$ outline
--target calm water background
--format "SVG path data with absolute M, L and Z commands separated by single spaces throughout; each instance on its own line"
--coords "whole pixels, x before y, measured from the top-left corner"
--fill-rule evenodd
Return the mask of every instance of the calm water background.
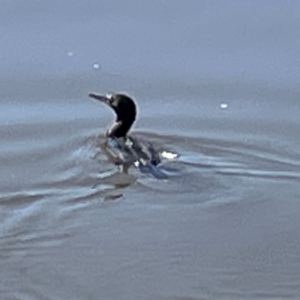
M 157 299 L 197 300 L 202 299 L 300 299 L 300 294 L 300 136 L 299 132 L 300 92 L 300 3 L 296 1 L 66 1 L 1 0 L 0 15 L 0 193 L 0 299 Z M 139 119 L 133 131 L 135 135 L 145 137 L 161 147 L 180 153 L 180 158 L 165 165 L 170 171 L 170 179 L 160 181 L 139 173 L 133 168 L 128 176 L 118 174 L 118 168 L 110 164 L 98 146 L 113 115 L 107 108 L 89 99 L 86 94 L 91 91 L 100 92 L 124 91 L 138 99 Z

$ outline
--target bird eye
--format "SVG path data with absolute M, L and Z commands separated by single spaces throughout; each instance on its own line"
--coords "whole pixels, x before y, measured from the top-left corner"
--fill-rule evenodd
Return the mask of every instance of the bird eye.
M 108 103 L 109 102 L 111 106 L 115 106 L 115 99 L 113 94 L 106 94 L 106 96 L 104 96 L 108 99 Z

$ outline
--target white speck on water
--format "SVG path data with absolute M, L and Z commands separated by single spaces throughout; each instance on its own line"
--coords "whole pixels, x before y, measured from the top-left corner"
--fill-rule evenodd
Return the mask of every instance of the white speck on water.
M 71 51 L 70 51 L 66 54 L 70 57 L 74 56 L 74 53 Z
M 100 67 L 99 63 L 94 63 L 93 66 L 94 69 L 99 69 Z
M 228 108 L 228 104 L 226 103 L 221 103 L 220 106 L 221 109 L 227 109 Z
M 170 160 L 174 159 L 178 157 L 178 154 L 170 152 L 164 151 L 163 150 L 161 154 L 164 159 L 168 159 Z

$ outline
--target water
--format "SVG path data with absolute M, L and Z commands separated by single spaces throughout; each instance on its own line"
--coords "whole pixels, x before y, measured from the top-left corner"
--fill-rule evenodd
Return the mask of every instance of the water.
M 212 2 L 208 1 L 155 1 L 147 2 L 62 1 L 1 1 L 0 19 L 1 48 L 0 53 L 0 165 L 0 280 L 1 299 L 288 299 L 300 299 L 299 220 L 300 206 L 299 63 L 300 5 L 294 1 L 274 1 L 271 5 L 257 1 Z M 180 153 L 179 158 L 164 165 L 169 174 L 169 180 L 157 180 L 139 172 L 133 166 L 128 175 L 120 174 L 117 167 L 108 162 L 99 145 L 104 133 L 113 116 L 109 109 L 87 97 L 90 91 L 99 92 L 126 91 L 138 101 L 139 117 L 133 129 L 134 136 L 149 139 L 159 147 Z

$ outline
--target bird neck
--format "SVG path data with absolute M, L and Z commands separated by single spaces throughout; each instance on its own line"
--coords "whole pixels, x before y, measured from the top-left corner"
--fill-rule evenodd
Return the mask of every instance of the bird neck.
M 108 130 L 106 134 L 107 137 L 117 138 L 122 137 L 126 137 L 126 136 L 130 129 L 132 125 L 133 121 L 131 122 L 126 122 L 126 120 L 122 120 L 122 121 L 117 119 L 111 126 Z

